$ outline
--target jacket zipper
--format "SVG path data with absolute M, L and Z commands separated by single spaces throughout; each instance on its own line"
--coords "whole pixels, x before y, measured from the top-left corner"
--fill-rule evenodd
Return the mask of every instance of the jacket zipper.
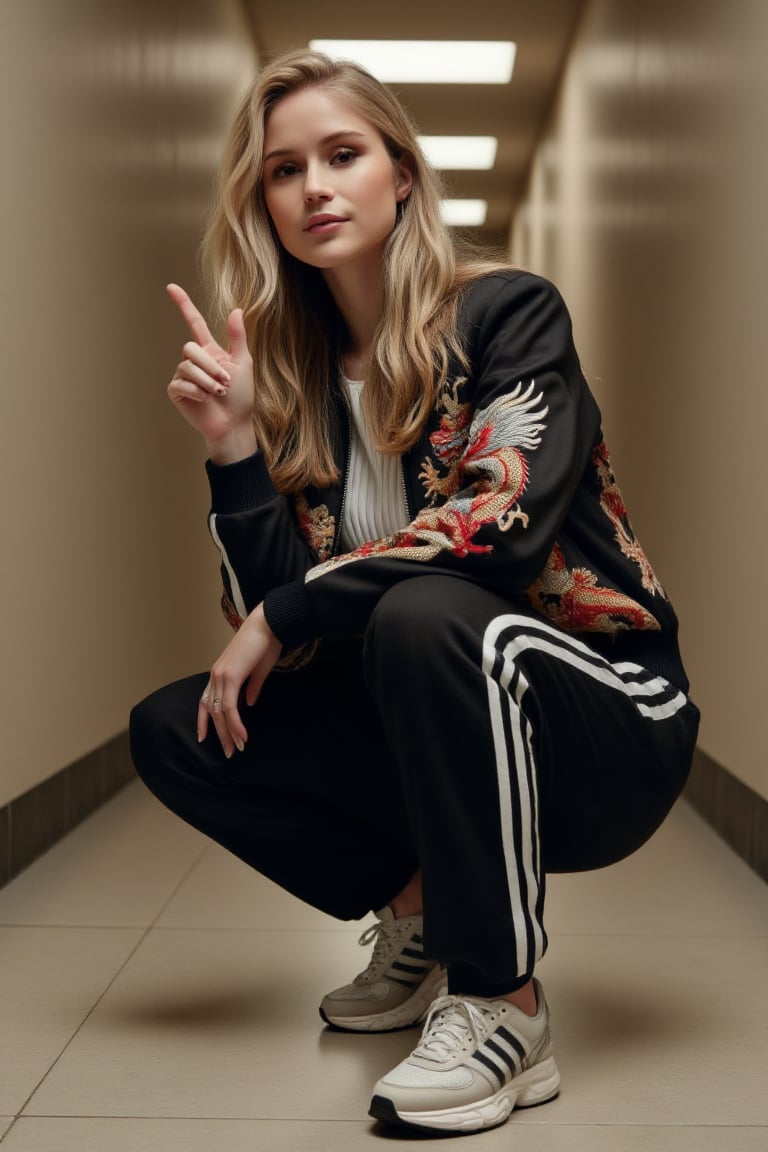
M 399 462 L 401 483 L 407 519 L 407 521 L 410 525 L 412 518 L 408 496 L 405 474 L 405 468 L 404 457 L 401 455 Z

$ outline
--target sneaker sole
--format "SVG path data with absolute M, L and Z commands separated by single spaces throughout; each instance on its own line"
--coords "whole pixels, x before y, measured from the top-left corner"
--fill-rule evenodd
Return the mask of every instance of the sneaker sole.
M 499 1126 L 507 1120 L 515 1107 L 530 1107 L 550 1101 L 559 1094 L 560 1078 L 554 1058 L 550 1056 L 513 1080 L 493 1095 L 483 1100 L 451 1109 L 411 1112 L 397 1107 L 392 1099 L 379 1095 L 373 1097 L 368 1115 L 385 1123 L 404 1127 L 469 1133 Z
M 425 978 L 411 997 L 395 1008 L 385 1012 L 356 1017 L 333 1015 L 321 1005 L 319 1012 L 325 1023 L 339 1030 L 358 1032 L 378 1032 L 393 1031 L 413 1026 L 422 1020 L 432 1002 L 440 993 L 441 985 L 445 986 L 447 982 L 447 974 L 438 964 Z

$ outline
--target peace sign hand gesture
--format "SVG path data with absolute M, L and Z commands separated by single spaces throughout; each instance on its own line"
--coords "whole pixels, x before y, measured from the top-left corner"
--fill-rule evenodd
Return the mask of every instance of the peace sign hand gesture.
M 227 323 L 229 349 L 225 350 L 214 340 L 204 319 L 186 292 L 179 285 L 171 284 L 166 288 L 170 297 L 178 307 L 193 337 L 183 348 L 184 359 L 180 362 L 168 387 L 168 395 L 184 417 L 205 439 L 212 460 L 216 463 L 228 463 L 248 456 L 257 449 L 252 420 L 254 397 L 253 363 L 248 347 L 242 310 L 236 309 L 229 315 Z

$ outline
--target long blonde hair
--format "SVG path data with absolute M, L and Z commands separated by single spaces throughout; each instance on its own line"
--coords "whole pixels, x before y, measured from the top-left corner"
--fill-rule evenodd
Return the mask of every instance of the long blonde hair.
M 220 171 L 218 192 L 202 250 L 216 308 L 222 320 L 233 308 L 243 308 L 256 379 L 254 427 L 275 485 L 283 492 L 294 492 L 309 484 L 328 485 L 340 477 L 332 453 L 332 408 L 329 398 L 344 334 L 342 320 L 320 271 L 293 258 L 279 243 L 267 210 L 263 190 L 263 146 L 267 116 L 281 97 L 315 85 L 333 91 L 378 130 L 394 164 L 407 157 L 413 172 L 413 185 L 384 248 L 382 271 L 384 310 L 374 338 L 363 397 L 365 415 L 379 450 L 401 455 L 416 443 L 448 373 L 451 353 L 462 355 L 455 332 L 457 301 L 461 286 L 501 262 L 459 257 L 453 240 L 440 215 L 441 184 L 419 148 L 415 129 L 394 95 L 360 66 L 306 50 L 283 55 L 261 72 L 244 96 L 229 132 Z

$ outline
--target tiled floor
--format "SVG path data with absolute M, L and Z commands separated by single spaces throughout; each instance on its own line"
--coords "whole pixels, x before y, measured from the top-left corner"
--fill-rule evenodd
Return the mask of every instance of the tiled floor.
M 400 1137 L 366 1119 L 369 1091 L 376 1078 L 411 1049 L 416 1032 L 358 1037 L 324 1030 L 315 1009 L 323 992 L 364 967 L 358 925 L 341 925 L 288 897 L 164 811 L 139 785 L 134 783 L 0 893 L 0 1144 L 4 1152 L 348 1152 L 398 1145 L 446 1146 L 440 1138 Z M 516 1112 L 505 1127 L 460 1140 L 461 1147 L 522 1152 L 763 1152 L 768 1146 L 768 890 L 683 803 L 653 841 L 631 859 L 604 872 L 550 878 L 549 898 L 550 951 L 539 969 L 550 1000 L 563 1088 L 559 1099 L 538 1109 Z

